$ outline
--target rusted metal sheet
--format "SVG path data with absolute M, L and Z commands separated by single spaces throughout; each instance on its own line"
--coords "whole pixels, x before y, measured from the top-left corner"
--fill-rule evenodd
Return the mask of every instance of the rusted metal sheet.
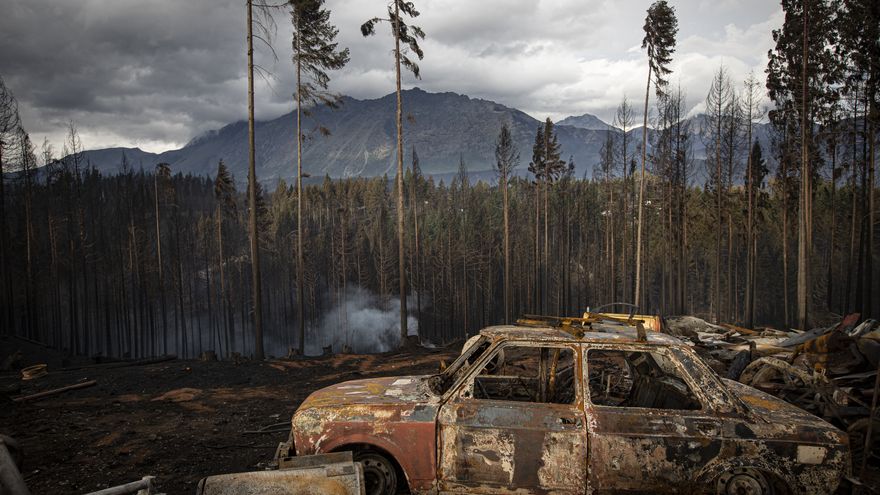
M 512 491 L 523 490 L 529 493 L 583 493 L 586 486 L 587 456 L 586 430 L 582 411 L 577 407 L 554 404 L 508 403 L 485 401 L 477 405 L 468 401 L 448 403 L 442 410 L 439 417 L 441 470 L 438 474 L 441 490 L 454 490 L 466 486 L 469 490 Z
M 154 483 L 155 477 L 151 476 L 145 476 L 140 480 L 108 488 L 87 494 L 88 495 L 161 495 L 154 491 Z
M 263 471 L 218 475 L 205 478 L 200 481 L 197 490 L 197 495 L 364 495 L 363 469 L 360 463 L 353 462 L 349 453 L 347 461 L 319 456 L 311 462 L 300 463 L 299 467 L 270 471 Z

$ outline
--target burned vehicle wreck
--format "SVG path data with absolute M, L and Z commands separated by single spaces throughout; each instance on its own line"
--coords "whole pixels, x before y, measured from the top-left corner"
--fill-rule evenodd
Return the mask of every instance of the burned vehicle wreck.
M 349 381 L 310 394 L 293 416 L 290 439 L 279 447 L 280 458 L 351 450 L 363 466 L 367 494 L 390 494 L 407 487 L 414 493 L 598 493 L 820 494 L 833 492 L 850 469 L 847 434 L 818 418 L 762 392 L 718 376 L 686 344 L 672 336 L 643 329 L 650 322 L 591 314 L 556 327 L 540 321 L 485 328 L 451 365 L 438 374 Z

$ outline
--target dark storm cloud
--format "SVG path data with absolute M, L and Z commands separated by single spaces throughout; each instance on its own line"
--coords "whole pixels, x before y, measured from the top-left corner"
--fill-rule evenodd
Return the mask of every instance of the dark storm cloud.
M 76 121 L 86 147 L 137 146 L 153 151 L 179 146 L 200 133 L 246 117 L 245 29 L 244 0 L 28 0 L 0 0 L 0 73 L 19 99 L 25 124 L 38 143 L 45 135 L 59 148 L 68 120 Z M 635 99 L 644 92 L 644 57 L 639 47 L 646 0 L 579 0 L 421 0 L 416 3 L 422 14 L 416 21 L 427 32 L 421 82 L 405 73 L 404 87 L 419 86 L 430 91 L 454 91 L 520 108 L 540 119 L 590 112 L 608 120 L 624 93 Z M 747 8 L 735 0 L 675 0 L 681 25 L 673 82 L 681 82 L 696 104 L 703 99 L 712 72 L 723 62 L 738 80 L 750 69 L 761 73 L 772 29 L 781 22 L 778 4 L 764 0 L 751 0 Z M 392 44 L 385 25 L 376 36 L 364 39 L 358 29 L 365 19 L 384 14 L 385 1 L 327 0 L 341 45 L 351 48 L 351 64 L 333 77 L 333 90 L 360 98 L 376 98 L 393 91 Z M 257 118 L 273 118 L 290 110 L 293 88 L 288 19 L 282 11 L 277 17 L 277 64 L 259 44 L 256 62 L 275 74 L 266 82 L 257 78 Z
M 55 136 L 66 121 L 74 120 L 80 128 L 87 146 L 90 140 L 105 141 L 115 135 L 123 145 L 133 141 L 164 143 L 178 143 L 194 131 L 215 127 L 241 117 L 240 105 L 244 74 L 243 27 L 240 2 L 226 1 L 183 2 L 168 0 L 145 2 L 117 0 L 111 2 L 31 0 L 7 5 L 0 20 L 2 47 L 0 54 L 0 72 L 19 99 L 26 125 L 32 133 Z

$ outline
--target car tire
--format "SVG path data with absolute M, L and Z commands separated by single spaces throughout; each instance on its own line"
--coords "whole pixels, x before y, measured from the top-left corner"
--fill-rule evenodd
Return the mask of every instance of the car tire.
M 716 495 L 771 495 L 775 492 L 765 476 L 758 470 L 747 468 L 735 468 L 723 474 L 717 478 L 716 487 Z
M 378 452 L 371 450 L 358 451 L 354 456 L 354 461 L 362 463 L 364 474 L 364 483 L 366 495 L 393 495 L 397 493 L 397 488 L 398 484 L 397 473 L 394 463 L 386 456 Z

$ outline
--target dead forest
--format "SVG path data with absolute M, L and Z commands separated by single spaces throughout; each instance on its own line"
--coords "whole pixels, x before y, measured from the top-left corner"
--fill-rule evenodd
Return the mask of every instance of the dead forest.
M 101 177 L 73 154 L 38 171 L 27 169 L 4 184 L 3 329 L 75 354 L 138 357 L 170 353 L 192 357 L 210 348 L 222 355 L 252 353 L 249 255 L 245 198 L 221 164 L 216 178 L 186 176 L 120 160 L 120 174 Z M 396 296 L 394 186 L 388 178 L 328 180 L 304 188 L 306 315 L 297 314 L 294 223 L 295 189 L 283 182 L 257 196 L 267 352 L 278 356 L 295 346 L 297 318 L 305 318 L 308 330 L 317 330 L 322 314 L 357 287 L 373 292 L 384 305 Z M 635 224 L 632 173 L 624 178 L 610 137 L 608 157 L 592 180 L 565 176 L 548 184 L 546 205 L 541 187 L 528 177 L 512 177 L 508 187 L 510 210 L 511 314 L 575 314 L 608 302 L 634 300 L 632 271 Z M 497 185 L 470 181 L 465 168 L 450 184 L 438 183 L 410 167 L 405 179 L 406 265 L 411 289 L 410 308 L 423 341 L 439 343 L 460 339 L 484 326 L 504 321 L 502 192 Z M 717 218 L 714 185 L 699 186 L 690 180 L 696 162 L 653 155 L 647 190 L 644 299 L 647 312 L 720 316 L 722 321 L 742 323 L 747 320 L 747 196 L 740 177 L 723 186 L 722 218 Z M 816 181 L 813 273 L 815 314 L 873 313 L 872 299 L 877 289 L 870 262 L 865 159 L 860 135 L 841 137 L 855 144 L 855 165 Z M 796 178 L 775 172 L 755 184 L 755 321 L 773 325 L 793 323 Z M 715 289 L 716 239 L 722 239 L 720 292 Z M 746 150 L 741 147 L 732 158 L 739 166 Z M 760 149 L 754 149 L 753 163 L 764 163 Z M 544 235 L 553 240 L 545 251 Z
M 706 114 L 691 121 L 683 92 L 661 84 L 646 116 L 624 100 L 613 125 L 631 131 L 644 118 L 652 132 L 608 131 L 600 159 L 586 176 L 575 176 L 549 119 L 536 132 L 535 148 L 514 150 L 498 128 L 496 181 L 472 180 L 464 161 L 452 181 L 438 181 L 419 169 L 419 149 L 404 149 L 399 132 L 400 177 L 314 178 L 301 187 L 290 183 L 255 184 L 250 206 L 244 177 L 233 177 L 221 161 L 213 177 L 184 176 L 168 164 L 134 163 L 121 153 L 117 174 L 101 175 L 83 157 L 84 146 L 72 122 L 65 143 L 32 143 L 18 115 L 12 90 L 2 85 L 0 159 L 0 329 L 75 355 L 139 358 L 167 354 L 193 358 L 210 349 L 221 355 L 286 355 L 300 347 L 312 355 L 331 345 L 334 350 L 377 351 L 397 346 L 394 335 L 363 334 L 362 319 L 345 309 L 351 300 L 367 298 L 377 310 L 394 312 L 404 286 L 408 313 L 423 344 L 445 344 L 524 314 L 572 315 L 613 302 L 638 303 L 644 313 L 700 315 L 715 322 L 807 328 L 848 313 L 879 316 L 875 163 L 880 101 L 876 9 L 870 2 L 809 2 L 810 33 L 801 3 L 785 0 L 786 24 L 775 31 L 765 87 L 756 77 L 735 82 L 722 66 L 705 94 Z M 772 124 L 772 146 L 762 149 L 751 132 L 758 121 Z M 255 349 L 254 312 L 262 316 L 262 349 Z M 254 268 L 250 238 L 256 237 L 260 264 Z M 260 281 L 261 302 L 254 304 L 254 280 Z M 696 140 L 701 140 L 707 156 L 694 156 Z M 297 244 L 302 243 L 303 269 L 297 270 Z M 302 229 L 297 228 L 298 200 L 301 204 Z M 766 93 L 771 106 L 758 104 Z

